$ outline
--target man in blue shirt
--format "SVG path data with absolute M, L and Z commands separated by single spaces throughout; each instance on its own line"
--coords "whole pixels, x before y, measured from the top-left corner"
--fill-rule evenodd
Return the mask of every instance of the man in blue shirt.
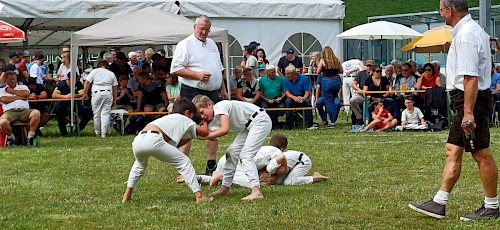
M 283 81 L 283 91 L 285 91 L 285 108 L 307 107 L 311 107 L 311 85 L 307 77 L 296 73 L 296 69 L 292 64 L 285 69 L 285 73 L 286 77 Z M 313 123 L 312 110 L 305 110 L 305 118 L 308 129 L 314 128 Z M 286 122 L 289 129 L 293 128 L 294 118 L 293 111 L 286 111 L 285 114 L 286 118 Z
M 493 67 L 492 70 L 492 79 L 490 89 L 494 97 L 495 101 L 499 101 L 500 99 L 500 73 L 498 73 L 495 71 L 495 67 Z

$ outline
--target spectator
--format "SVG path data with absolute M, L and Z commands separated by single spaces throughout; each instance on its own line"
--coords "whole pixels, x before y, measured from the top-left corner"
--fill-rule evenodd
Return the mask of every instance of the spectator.
M 149 48 L 145 50 L 144 55 L 144 62 L 146 62 L 150 64 L 150 66 L 153 62 L 152 57 L 153 56 L 155 52 L 152 48 Z
M 108 131 L 111 113 L 111 109 L 115 103 L 117 96 L 118 83 L 115 74 L 107 69 L 109 66 L 106 60 L 99 63 L 99 68 L 93 69 L 87 77 L 85 81 L 84 90 L 84 98 L 88 98 L 88 90 L 91 83 L 92 85 L 91 91 L 92 95 L 91 102 L 93 114 L 94 130 L 97 137 L 105 138 Z
M 380 132 L 385 131 L 391 129 L 397 125 L 397 119 L 394 119 L 392 115 L 390 114 L 388 110 L 384 109 L 384 105 L 383 100 L 379 99 L 377 99 L 372 102 L 375 106 L 373 113 L 372 111 L 372 116 L 373 120 L 363 129 L 359 131 L 361 132 L 365 132 L 371 129 L 373 129 L 373 131 Z
M 285 100 L 285 108 L 306 107 L 311 107 L 311 99 L 310 95 L 311 85 L 307 77 L 297 73 L 296 69 L 292 64 L 285 69 L 286 78 L 283 81 L 283 89 L 285 92 L 286 99 Z M 318 129 L 313 124 L 312 110 L 305 110 L 305 118 L 306 124 L 309 130 Z M 295 117 L 292 111 L 286 111 L 285 113 L 286 121 L 288 129 L 293 129 Z
M 4 69 L 3 67 L 3 71 L 0 76 L 0 82 L 5 82 L 5 72 L 11 71 L 15 72 L 18 80 L 17 81 L 18 83 L 23 81 L 24 79 L 24 77 L 16 67 L 17 63 L 18 65 L 19 58 L 17 53 L 15 52 L 11 52 L 9 55 L 9 64 L 6 65 Z
M 233 100 L 237 100 L 236 96 L 237 86 L 237 82 L 241 79 L 243 71 L 243 67 L 239 66 L 238 66 L 234 68 L 234 73 L 231 77 L 230 75 L 231 99 Z
M 350 106 L 353 112 L 352 121 L 353 125 L 363 125 L 363 107 L 364 99 L 361 93 L 363 92 L 363 88 L 367 79 L 371 77 L 371 67 L 375 65 L 374 60 L 366 60 L 364 64 L 365 68 L 364 70 L 359 72 L 356 76 L 353 82 L 352 87 L 356 93 L 353 96 L 350 101 Z
M 43 65 L 44 59 L 44 55 L 40 53 L 40 54 L 35 55 L 36 62 L 35 63 L 31 65 L 29 73 L 30 73 L 30 77 L 38 79 L 37 80 L 37 84 L 44 84 L 44 77 L 45 75 L 41 67 Z
M 353 87 L 352 86 L 355 78 L 358 73 L 364 70 L 364 63 L 358 59 L 354 58 L 354 59 L 349 60 L 342 63 L 342 68 L 344 72 L 342 80 L 342 97 L 344 105 L 349 105 L 350 103 L 350 99 L 355 95 L 355 91 Z M 349 113 L 350 109 L 350 106 L 344 106 L 345 113 Z
M 136 53 L 137 65 L 138 67 L 142 67 L 143 63 L 144 63 L 144 59 L 142 50 L 137 50 L 135 51 Z
M 30 52 L 28 50 L 24 50 L 22 55 L 23 55 L 21 60 L 18 65 L 17 68 L 19 71 L 20 75 L 22 79 L 26 79 L 30 76 L 29 73 L 29 69 L 27 69 L 27 64 L 29 61 L 30 56 Z M 18 83 L 19 81 L 21 79 L 18 79 Z
M 258 71 L 258 62 L 256 57 L 252 55 L 252 47 L 248 46 L 243 50 L 243 56 L 244 56 L 246 60 L 245 64 L 245 68 L 250 68 L 251 70 L 252 76 L 254 79 L 258 79 L 259 76 Z
M 257 79 L 258 80 L 260 80 L 260 78 L 266 75 L 266 65 L 264 64 L 260 64 L 258 68 L 258 75 L 259 75 Z
M 47 99 L 48 97 L 47 91 L 45 86 L 41 84 L 37 84 L 35 78 L 30 78 L 26 79 L 25 84 L 29 88 L 30 92 L 30 97 L 29 95 L 28 100 Z M 42 132 L 41 134 L 40 128 L 45 126 L 48 123 L 50 119 L 50 113 L 49 113 L 45 102 L 30 102 L 29 104 L 29 108 L 38 110 L 40 113 L 40 120 L 39 125 L 36 130 L 36 134 L 39 136 L 42 136 Z
M 259 89 L 261 93 L 261 108 L 283 108 L 284 106 L 283 100 L 284 96 L 283 89 L 283 78 L 276 74 L 276 67 L 273 65 L 267 65 L 266 68 L 267 75 L 264 76 L 259 79 Z M 278 128 L 278 118 L 283 113 L 275 111 L 267 112 L 271 119 L 273 125 L 273 129 Z
M 110 48 L 110 52 L 109 50 L 111 56 L 110 58 L 112 63 L 114 63 L 117 59 L 117 53 L 115 49 L 113 47 L 111 50 Z
M 172 113 L 173 106 L 176 101 L 180 99 L 180 96 L 181 84 L 178 80 L 178 76 L 177 76 L 174 74 L 167 78 L 167 85 L 166 87 L 167 97 L 169 101 L 169 105 L 168 105 L 167 109 L 169 113 Z
M 127 76 L 123 75 L 122 74 L 119 78 L 119 86 L 116 99 L 115 101 L 115 105 L 114 109 L 124 109 L 128 111 L 133 111 L 133 100 L 135 103 L 135 97 L 134 99 L 133 91 L 129 88 L 127 86 L 129 81 L 130 81 Z
M 397 77 L 394 74 L 394 66 L 392 65 L 388 65 L 385 70 L 385 77 L 389 82 L 390 87 L 393 88 L 395 88 L 394 87 L 396 80 Z
M 120 53 L 116 54 L 116 60 L 110 65 L 109 66 L 109 70 L 115 74 L 116 78 L 117 79 L 118 79 L 120 75 L 124 75 L 128 76 L 133 73 L 132 69 L 130 67 L 127 63 L 128 59 L 124 52 L 118 52 Z
M 441 81 L 441 85 L 445 87 L 446 87 L 446 76 L 442 73 L 440 71 L 441 65 L 439 61 L 435 60 L 430 63 L 433 65 L 435 73 L 437 73 L 439 76 Z
M 161 112 L 166 111 L 166 105 L 168 105 L 168 101 L 165 89 L 165 86 L 161 84 L 157 81 L 153 81 L 152 76 L 148 75 L 143 72 L 138 79 L 140 84 L 138 90 L 139 92 L 137 102 L 137 106 L 136 110 L 139 111 L 143 107 L 143 112 L 151 112 L 156 111 Z
M 140 67 L 138 66 L 137 53 L 134 51 L 132 51 L 128 53 L 129 61 L 127 64 L 129 65 L 132 71 L 137 67 Z
M 324 97 L 322 97 L 321 92 L 322 89 L 323 75 L 319 75 L 317 80 L 316 82 L 315 97 L 316 99 L 314 107 L 317 109 L 319 114 L 322 121 L 321 125 L 327 126 L 330 127 L 334 127 L 336 126 L 332 124 L 327 121 L 327 114 L 325 111 L 326 105 Z M 340 108 L 340 106 L 341 102 L 339 97 L 337 97 L 334 102 L 334 106 Z M 341 110 L 337 110 L 337 118 L 338 116 L 338 112 Z
M 405 99 L 405 103 L 406 109 L 403 111 L 401 119 L 401 126 L 396 127 L 397 130 L 419 130 L 426 129 L 428 128 L 427 124 L 424 119 L 424 116 L 420 109 L 414 106 L 413 96 L 407 96 Z
M 382 71 L 380 67 L 378 65 L 374 65 L 372 66 L 371 67 L 371 78 L 367 78 L 365 82 L 363 87 L 363 91 L 389 91 L 390 88 L 389 81 L 385 78 L 381 76 Z M 370 94 L 368 95 L 372 98 L 377 98 L 382 99 L 389 96 L 391 94 L 389 93 L 378 93 L 376 94 Z
M 441 80 L 439 76 L 440 75 L 435 72 L 434 66 L 430 63 L 426 63 L 424 66 L 424 72 L 420 78 L 416 81 L 415 88 L 418 89 L 423 89 L 423 90 L 434 87 L 435 86 L 442 86 L 441 84 Z
M 61 64 L 57 72 L 57 81 L 61 80 L 65 80 L 71 75 L 67 75 L 71 72 L 70 53 L 68 52 L 63 52 L 61 55 Z M 76 69 L 77 75 L 80 75 L 78 68 Z
M 330 118 L 330 123 L 327 125 L 330 127 L 335 127 L 337 118 L 340 107 L 334 103 L 339 93 L 342 86 L 342 81 L 339 75 L 343 73 L 342 65 L 340 61 L 335 55 L 331 47 L 327 46 L 322 50 L 322 58 L 319 62 L 317 72 L 318 74 L 322 73 L 323 77 L 321 85 L 321 94 L 324 99 L 326 107 L 327 112 Z
M 107 61 L 109 65 L 113 64 L 113 62 L 114 62 L 112 57 L 111 52 L 107 51 L 109 52 L 105 52 L 103 55 L 103 60 L 106 60 Z
M 162 57 L 166 57 L 166 51 L 163 49 L 159 49 L 157 53 L 161 55 Z
M 417 70 L 417 63 L 411 59 L 407 61 L 411 66 L 410 70 L 412 75 L 416 78 L 415 79 L 419 78 L 421 75 Z
M 71 114 L 71 107 L 70 101 L 64 101 L 58 103 L 55 108 L 56 116 L 60 133 L 63 136 L 69 136 L 68 132 L 66 128 L 66 123 L 68 119 Z M 67 80 L 61 81 L 57 84 L 52 96 L 55 99 L 71 99 L 71 78 L 68 76 Z M 84 105 L 80 102 L 76 102 L 78 107 L 78 114 L 80 117 L 80 121 L 78 125 L 79 132 L 80 130 L 81 132 L 92 118 L 92 111 L 89 107 Z M 84 95 L 83 85 L 80 81 L 78 75 L 75 83 L 73 83 L 75 86 L 75 93 L 74 98 L 82 98 Z M 77 132 L 74 129 L 73 132 Z
M 410 63 L 404 63 L 402 67 L 402 77 L 396 79 L 395 88 L 394 90 L 399 91 L 403 89 L 402 85 L 405 84 L 406 89 L 408 89 L 408 90 L 415 87 L 416 81 L 415 75 L 414 77 L 412 74 L 412 67 Z
M 139 84 L 137 79 L 139 75 L 143 72 L 142 68 L 136 68 L 133 70 L 132 77 L 128 80 L 127 87 L 128 88 L 132 90 L 132 92 L 136 92 L 138 90 Z M 126 76 L 128 79 L 128 76 L 126 75 L 122 75 L 120 76 Z
M 252 103 L 258 105 L 260 101 L 261 93 L 259 89 L 259 83 L 252 75 L 252 69 L 247 67 L 248 68 L 244 68 L 243 73 L 243 78 L 238 81 L 237 86 L 237 91 L 236 96 L 239 101 L 243 101 Z
M 261 64 L 268 65 L 269 63 L 269 62 L 266 57 L 266 53 L 265 53 L 264 49 L 260 48 L 256 50 L 257 60 L 260 67 Z
M 295 55 L 295 50 L 292 47 L 285 51 L 286 53 L 287 54 L 279 59 L 278 68 L 278 75 L 283 76 L 285 76 L 284 72 L 287 67 L 291 65 L 295 68 L 299 70 L 303 68 L 303 63 L 302 58 Z
M 309 69 L 310 73 L 315 73 L 317 72 L 317 68 L 319 63 L 321 59 L 320 56 L 320 52 L 316 51 L 315 51 L 311 53 L 311 58 L 309 66 L 310 70 Z
M 496 68 L 494 67 L 493 66 L 491 73 L 492 71 L 492 77 L 490 89 L 494 98 L 494 101 L 500 101 L 500 73 L 499 73 L 494 70 Z
M 24 85 L 17 84 L 17 76 L 15 72 L 11 71 L 7 71 L 4 75 L 5 79 L 5 87 L 0 89 L 0 99 L 3 110 L 3 114 L 0 118 L 0 129 L 7 136 L 6 144 L 10 147 L 17 145 L 16 138 L 12 132 L 12 128 L 10 124 L 17 121 L 24 122 L 29 122 L 29 130 L 27 138 L 28 145 L 32 146 L 34 143 L 35 133 L 38 128 L 40 119 L 40 112 L 35 109 L 30 109 L 27 99 L 30 94 L 28 87 Z

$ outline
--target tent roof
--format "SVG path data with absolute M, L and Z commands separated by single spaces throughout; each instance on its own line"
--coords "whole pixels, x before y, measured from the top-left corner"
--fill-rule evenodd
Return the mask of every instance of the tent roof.
M 5 21 L 23 30 L 27 31 L 28 45 L 41 47 L 46 46 L 60 46 L 69 44 L 70 31 L 77 31 L 117 15 L 127 14 L 148 7 L 153 7 L 164 12 L 170 12 L 193 18 L 203 14 L 213 18 L 288 18 L 343 19 L 345 15 L 345 7 L 343 2 L 339 0 L 317 0 L 313 1 L 293 0 L 254 0 L 250 1 L 236 0 L 182 0 L 178 1 L 172 0 L 81 0 L 77 1 L 45 0 L 28 1 L 24 0 L 0 0 L 0 18 Z M 12 43 L 7 46 L 20 46 L 20 43 Z M 146 16 L 142 21 L 150 23 Z
M 193 22 L 185 17 L 170 13 L 160 11 L 152 7 L 147 8 L 131 13 L 122 15 L 118 15 L 71 34 L 72 43 L 81 46 L 102 46 L 125 45 L 164 44 L 176 44 L 183 39 L 193 33 Z M 228 42 L 228 34 L 226 29 L 211 27 L 210 38 L 216 41 L 223 42 Z M 147 22 L 144 21 L 147 17 Z

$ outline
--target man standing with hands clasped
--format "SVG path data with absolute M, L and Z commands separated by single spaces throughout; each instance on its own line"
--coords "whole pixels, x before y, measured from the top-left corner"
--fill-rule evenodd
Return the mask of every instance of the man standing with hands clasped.
M 179 81 L 181 85 L 180 95 L 191 100 L 197 95 L 204 95 L 209 97 L 215 104 L 222 99 L 227 99 L 227 92 L 223 82 L 222 73 L 224 68 L 221 62 L 219 50 L 215 42 L 211 39 L 207 38 L 211 27 L 211 21 L 207 16 L 203 15 L 195 19 L 194 28 L 194 33 L 177 44 L 173 57 L 171 68 L 170 72 L 179 76 Z M 216 157 L 218 145 L 217 141 L 207 140 L 207 159 L 206 174 L 211 175 L 216 168 Z M 190 147 L 190 142 L 180 149 L 188 156 Z
M 491 64 L 491 56 L 489 46 L 489 35 L 471 17 L 468 11 L 468 0 L 441 0 L 439 11 L 447 24 L 453 27 L 452 33 L 453 39 L 449 50 L 446 68 L 447 74 L 447 89 L 450 90 L 451 106 L 455 113 L 446 146 L 446 157 L 441 186 L 434 198 L 423 204 L 409 204 L 410 208 L 416 211 L 435 218 L 441 219 L 445 217 L 445 208 L 450 193 L 460 176 L 463 151 L 470 152 L 478 165 L 485 195 L 484 204 L 472 214 L 460 217 L 461 221 L 467 221 L 481 219 L 497 219 L 500 215 L 498 204 L 497 189 L 498 171 L 489 146 L 490 140 L 488 117 L 492 108 L 492 96 L 489 88 L 491 80 L 490 74 Z

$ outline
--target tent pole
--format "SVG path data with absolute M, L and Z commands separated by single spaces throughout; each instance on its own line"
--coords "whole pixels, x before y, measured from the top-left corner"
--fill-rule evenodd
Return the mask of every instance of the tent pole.
M 70 113 L 71 128 L 70 133 L 73 129 L 74 123 L 74 115 L 73 117 L 74 111 L 75 91 L 76 75 L 76 71 L 78 67 L 77 65 L 78 59 L 78 45 L 74 44 L 73 39 L 71 39 L 71 51 L 70 55 L 71 59 L 71 65 L 70 84 L 71 82 L 70 89 L 71 98 L 70 103 L 71 101 L 70 109 L 71 115 Z M 76 132 L 79 133 L 79 130 Z M 77 125 L 77 129 L 79 128 Z

